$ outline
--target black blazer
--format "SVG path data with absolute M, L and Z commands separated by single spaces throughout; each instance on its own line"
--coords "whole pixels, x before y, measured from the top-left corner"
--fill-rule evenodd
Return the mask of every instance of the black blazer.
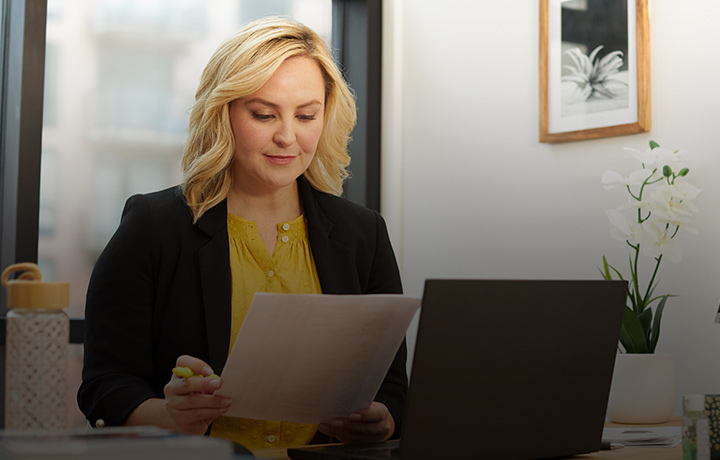
M 231 316 L 231 283 L 226 201 L 205 212 L 195 225 L 179 188 L 175 187 L 154 193 L 134 196 L 127 201 L 119 227 L 98 259 L 91 277 L 86 300 L 83 379 L 78 394 L 79 407 L 93 426 L 100 418 L 108 425 L 121 425 L 138 405 L 150 398 L 164 397 L 163 388 L 179 355 L 186 354 L 205 360 L 217 374 L 221 373 L 229 351 Z M 298 185 L 308 227 L 308 237 L 324 294 L 402 293 L 401 280 L 384 221 L 378 213 L 340 198 L 317 191 L 301 176 Z M 395 436 L 399 436 L 407 390 L 406 346 L 403 342 L 375 399 L 387 406 L 396 422 Z

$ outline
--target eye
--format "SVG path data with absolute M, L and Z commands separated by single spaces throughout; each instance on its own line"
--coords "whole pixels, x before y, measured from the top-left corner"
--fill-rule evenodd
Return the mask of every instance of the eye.
M 308 115 L 299 115 L 297 116 L 300 120 L 305 121 L 311 121 L 316 119 L 316 118 L 315 114 L 310 114 Z
M 275 115 L 267 114 L 263 114 L 255 112 L 252 113 L 253 118 L 257 120 L 264 121 L 270 120 L 275 117 L 273 116 Z

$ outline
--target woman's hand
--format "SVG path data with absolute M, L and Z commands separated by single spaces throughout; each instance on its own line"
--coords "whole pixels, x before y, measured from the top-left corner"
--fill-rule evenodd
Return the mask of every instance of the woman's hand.
M 384 404 L 375 401 L 367 408 L 355 411 L 347 417 L 338 417 L 329 424 L 325 423 L 319 425 L 318 429 L 322 433 L 338 439 L 344 443 L 373 442 L 385 441 L 392 435 L 395 429 L 395 423 L 393 418 Z
M 184 354 L 177 359 L 176 366 L 189 368 L 196 374 L 203 375 L 183 378 L 173 374 L 168 384 L 164 387 L 165 401 L 165 407 L 173 421 L 178 431 L 195 434 L 204 434 L 212 421 L 217 417 L 225 413 L 232 402 L 230 398 L 213 394 L 223 384 L 219 378 L 207 378 L 214 372 L 204 361 Z

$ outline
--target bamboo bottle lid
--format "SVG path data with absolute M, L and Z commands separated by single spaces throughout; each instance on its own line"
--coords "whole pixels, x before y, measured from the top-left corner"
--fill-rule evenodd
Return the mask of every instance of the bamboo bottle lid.
M 35 263 L 18 263 L 8 267 L 1 273 L 2 286 L 6 286 L 8 293 L 7 308 L 35 308 L 58 309 L 68 308 L 69 302 L 69 284 L 60 282 L 41 282 L 41 270 Z M 17 279 L 9 280 L 9 275 L 16 272 L 23 272 Z

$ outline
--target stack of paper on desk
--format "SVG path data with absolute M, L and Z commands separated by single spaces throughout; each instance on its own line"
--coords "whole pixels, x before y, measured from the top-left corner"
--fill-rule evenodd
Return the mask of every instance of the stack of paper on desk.
M 307 423 L 327 422 L 338 416 L 348 416 L 352 411 L 369 406 L 378 390 L 406 333 L 408 327 L 420 305 L 420 299 L 394 295 L 304 295 L 256 293 L 221 375 L 223 384 L 218 394 L 232 397 L 233 404 L 225 415 L 257 419 Z
M 681 427 L 677 426 L 665 426 L 663 427 L 630 427 L 626 428 L 610 427 L 604 428 L 602 438 L 602 442 L 616 443 L 628 446 L 648 446 L 671 447 L 679 445 L 681 441 Z

